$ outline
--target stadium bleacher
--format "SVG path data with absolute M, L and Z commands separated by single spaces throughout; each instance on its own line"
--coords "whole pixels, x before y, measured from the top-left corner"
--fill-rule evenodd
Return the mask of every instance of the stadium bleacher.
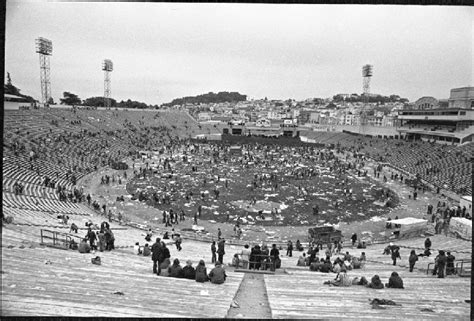
M 187 280 L 162 277 L 151 274 L 151 258 L 134 255 L 131 250 L 135 242 L 144 238 L 144 231 L 112 221 L 111 226 L 116 238 L 116 251 L 87 254 L 41 246 L 40 230 L 45 229 L 67 233 L 70 227 L 61 223 L 57 216 L 65 215 L 80 228 L 77 236 L 85 236 L 85 222 L 107 220 L 83 203 L 60 201 L 55 189 L 43 185 L 44 176 L 48 176 L 69 191 L 73 189 L 72 174 L 78 180 L 113 160 L 120 160 L 141 150 L 158 149 L 179 139 L 188 138 L 196 134 L 220 132 L 217 126 L 201 126 L 186 113 L 167 111 L 134 111 L 45 109 L 47 110 L 5 110 L 2 208 L 4 215 L 13 217 L 13 223 L 2 227 L 2 316 L 53 316 L 162 317 L 225 318 L 245 274 L 227 269 L 228 279 L 223 285 L 203 284 Z M 354 256 L 365 250 L 368 260 L 363 269 L 349 272 L 350 276 L 364 276 L 369 279 L 377 273 L 385 283 L 392 271 L 397 271 L 404 279 L 406 290 L 376 290 L 355 286 L 345 288 L 331 287 L 322 284 L 336 275 L 314 272 L 295 266 L 297 258 L 282 257 L 282 269 L 274 275 L 263 276 L 273 318 L 412 318 L 467 319 L 471 307 L 466 302 L 470 288 L 469 280 L 455 276 L 440 280 L 426 274 L 427 265 L 434 261 L 434 256 L 418 260 L 414 273 L 408 273 L 407 255 L 412 248 L 420 253 L 425 238 L 396 241 L 401 248 L 402 258 L 396 266 L 392 266 L 390 257 L 382 254 L 385 244 L 372 245 L 365 249 L 347 249 Z M 454 190 L 465 185 L 466 195 L 473 193 L 470 178 L 472 167 L 470 160 L 474 147 L 474 143 L 457 146 L 439 146 L 423 142 L 404 142 L 361 137 L 343 133 L 311 132 L 310 138 L 322 143 L 338 145 L 352 151 L 362 152 L 422 177 L 436 185 L 445 185 Z M 182 264 L 189 258 L 195 263 L 204 258 L 209 271 L 211 267 L 208 241 L 186 239 L 181 252 L 169 244 L 172 258 L 179 258 Z M 432 237 L 433 249 L 451 250 L 457 260 L 470 258 L 472 251 L 470 242 L 437 235 Z M 391 299 L 402 306 L 390 306 L 385 309 L 371 309 L 369 298 Z M 226 260 L 242 248 L 238 245 L 228 245 Z M 24 185 L 24 193 L 16 196 L 12 187 L 19 182 Z M 102 266 L 92 265 L 90 260 L 98 254 L 102 257 Z M 32 149 L 38 158 L 29 160 Z M 426 172 L 436 167 L 441 171 Z
M 363 137 L 346 133 L 330 132 L 305 132 L 301 134 L 320 143 L 337 145 L 355 152 L 364 153 L 368 156 L 377 161 L 389 163 L 396 167 L 415 175 L 419 175 L 423 179 L 436 186 L 451 190 L 456 193 L 467 195 L 472 195 L 472 184 L 471 180 L 472 166 L 471 159 L 474 147 L 474 142 L 466 143 L 461 146 L 441 145 L 422 141 L 410 142 L 383 139 L 375 137 Z

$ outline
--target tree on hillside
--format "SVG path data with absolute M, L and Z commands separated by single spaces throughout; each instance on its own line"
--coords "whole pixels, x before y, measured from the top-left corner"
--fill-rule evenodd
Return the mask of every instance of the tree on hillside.
M 169 106 L 178 105 L 182 105 L 187 103 L 194 104 L 199 104 L 203 103 L 204 104 L 215 103 L 234 102 L 245 101 L 247 97 L 246 95 L 242 95 L 237 92 L 220 92 L 216 94 L 210 91 L 209 93 L 192 97 L 186 97 L 175 99 L 171 102 L 163 105 Z
M 80 105 L 81 103 L 81 99 L 76 95 L 72 93 L 68 92 L 63 92 L 63 98 L 60 99 L 60 103 L 66 105 Z
M 12 83 L 11 77 L 9 72 L 7 72 L 7 84 L 4 84 L 4 94 L 8 94 L 18 96 L 23 98 L 30 102 L 34 102 L 36 100 L 35 99 L 27 95 L 24 95 L 20 93 L 20 89 L 19 89 L 15 86 Z
M 47 103 L 50 105 L 54 105 L 55 103 L 53 98 L 51 97 L 49 98 Z
M 7 84 L 4 85 L 4 93 L 7 94 L 13 95 L 20 96 L 20 90 L 13 85 L 11 81 L 10 73 L 8 71 L 7 73 Z
M 84 106 L 99 107 L 104 107 L 104 97 L 90 97 L 82 101 Z M 111 107 L 115 107 L 117 104 L 116 100 L 112 98 L 108 98 L 110 99 L 110 105 Z
M 142 109 L 147 109 L 148 107 L 148 105 L 146 103 L 135 101 L 129 99 L 126 101 L 120 101 L 117 105 L 117 107 L 127 108 Z

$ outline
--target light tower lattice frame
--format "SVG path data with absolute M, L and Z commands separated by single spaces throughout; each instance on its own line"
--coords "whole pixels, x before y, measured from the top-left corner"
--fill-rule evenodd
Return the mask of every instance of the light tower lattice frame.
M 373 66 L 368 64 L 362 67 L 363 87 L 363 104 L 362 109 L 360 113 L 360 131 L 365 131 L 365 125 L 366 127 L 368 121 L 367 116 L 367 108 L 369 103 L 370 89 L 370 84 L 371 78 L 373 74 Z
M 113 62 L 109 59 L 105 59 L 102 64 L 102 69 L 104 72 L 104 107 L 109 108 L 111 107 L 111 73 L 113 70 Z
M 50 57 L 52 54 L 52 41 L 42 37 L 40 37 L 35 40 L 36 48 L 36 53 L 39 53 L 40 71 L 41 92 L 42 102 L 45 106 L 47 106 L 51 97 L 50 67 Z

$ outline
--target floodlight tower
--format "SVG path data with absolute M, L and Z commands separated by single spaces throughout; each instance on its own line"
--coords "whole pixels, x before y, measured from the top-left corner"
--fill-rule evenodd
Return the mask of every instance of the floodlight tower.
M 46 106 L 51 96 L 50 71 L 50 57 L 52 54 L 52 41 L 42 37 L 40 37 L 35 40 L 36 46 L 36 52 L 39 53 L 40 69 L 41 92 L 42 96 L 42 101 Z
M 370 89 L 370 80 L 373 74 L 373 66 L 368 64 L 362 67 L 363 85 L 363 104 L 362 109 L 360 113 L 360 128 L 364 128 L 362 126 L 368 125 L 367 124 L 367 106 L 369 101 Z
M 111 83 L 110 74 L 113 70 L 113 64 L 111 60 L 109 59 L 105 59 L 102 64 L 102 69 L 104 72 L 104 105 L 106 108 L 110 108 L 111 103 L 110 99 L 111 93 Z

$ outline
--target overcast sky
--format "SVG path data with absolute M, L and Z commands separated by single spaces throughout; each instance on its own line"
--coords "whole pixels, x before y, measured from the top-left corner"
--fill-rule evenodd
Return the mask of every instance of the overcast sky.
M 51 75 L 52 96 L 57 103 L 65 90 L 73 92 L 83 99 L 103 95 L 103 73 L 100 66 L 104 58 L 110 58 L 114 64 L 112 75 L 112 97 L 118 100 L 132 99 L 152 104 L 160 104 L 179 97 L 219 91 L 237 91 L 251 98 L 300 99 L 315 97 L 329 97 L 338 93 L 362 93 L 362 66 L 368 63 L 374 65 L 374 74 L 371 81 L 371 93 L 398 94 L 413 101 L 423 96 L 433 96 L 439 99 L 448 98 L 451 88 L 473 85 L 473 27 L 474 9 L 469 7 L 366 6 L 248 4 L 96 3 L 78 3 L 7 1 L 6 16 L 5 73 L 10 72 L 13 83 L 24 93 L 40 99 L 39 57 L 35 52 L 35 38 L 40 36 L 52 40 Z

